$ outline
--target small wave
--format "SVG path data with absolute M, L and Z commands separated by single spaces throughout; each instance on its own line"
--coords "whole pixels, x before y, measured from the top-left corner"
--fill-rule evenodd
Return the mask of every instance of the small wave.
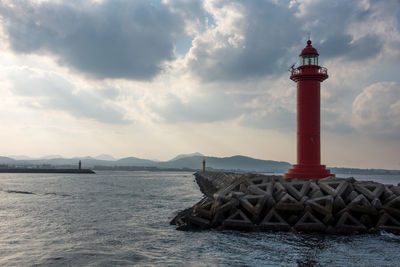
M 72 196 L 68 194 L 61 194 L 53 192 L 47 192 L 49 193 L 44 193 L 44 195 L 52 195 L 66 197 Z
M 0 189 L 0 191 L 6 192 L 6 193 L 23 194 L 41 195 L 52 195 L 66 197 L 72 196 L 68 194 L 63 194 L 52 192 L 50 192 L 39 194 L 32 192 L 28 191 L 14 190 L 4 190 Z
M 383 231 L 381 231 L 380 234 L 381 236 L 396 240 L 400 240 L 400 236 L 396 235 L 395 234 Z
M 35 193 L 27 191 L 12 190 L 5 190 L 5 192 L 10 193 L 25 194 L 35 194 Z

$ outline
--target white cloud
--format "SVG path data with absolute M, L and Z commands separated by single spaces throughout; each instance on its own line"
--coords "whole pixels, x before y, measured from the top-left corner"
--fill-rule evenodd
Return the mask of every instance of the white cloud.
M 381 137 L 389 137 L 400 138 L 400 122 L 399 118 L 400 112 L 400 84 L 393 82 L 382 82 L 373 84 L 364 89 L 356 98 L 353 103 L 353 122 L 356 128 L 367 135 L 381 135 Z
M 129 122 L 124 116 L 123 110 L 111 101 L 116 95 L 115 91 L 107 88 L 103 90 L 88 90 L 85 88 L 79 88 L 65 78 L 56 73 L 28 67 L 17 68 L 3 68 L 3 82 L 8 85 L 9 89 L 15 96 L 19 98 L 19 102 L 26 107 L 44 111 L 62 111 L 76 118 L 86 118 L 93 119 L 100 122 L 115 124 L 124 124 Z

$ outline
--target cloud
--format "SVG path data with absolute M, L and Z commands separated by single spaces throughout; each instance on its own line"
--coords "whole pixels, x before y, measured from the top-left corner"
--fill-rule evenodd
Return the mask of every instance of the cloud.
M 200 77 L 202 81 L 236 81 L 276 75 L 285 72 L 293 62 L 304 45 L 307 32 L 311 32 L 311 38 L 315 40 L 314 44 L 324 58 L 341 58 L 347 61 L 359 61 L 375 57 L 381 53 L 384 48 L 383 33 L 379 28 L 372 31 L 364 31 L 360 33 L 352 30 L 358 25 L 377 23 L 391 18 L 378 16 L 385 7 L 381 7 L 378 3 L 366 1 L 291 1 L 290 5 L 284 1 L 222 1 L 209 1 L 205 7 L 209 13 L 213 16 L 215 24 L 194 38 L 191 49 L 187 56 L 187 65 L 190 71 Z
M 99 91 L 98 93 L 87 90 L 79 89 L 66 79 L 55 73 L 29 68 L 21 68 L 23 69 L 11 70 L 7 78 L 11 83 L 10 90 L 15 94 L 21 97 L 21 102 L 27 107 L 42 110 L 51 110 L 63 111 L 74 117 L 79 118 L 89 118 L 100 122 L 112 124 L 126 124 L 131 122 L 124 118 L 124 111 L 112 102 L 107 100 L 104 96 L 108 95 L 115 98 L 115 94 L 112 89 L 107 89 Z
M 356 128 L 367 135 L 386 137 L 400 138 L 400 84 L 395 82 L 379 82 L 371 85 L 365 88 L 355 99 L 353 103 L 353 112 L 352 110 L 353 123 Z
M 345 134 L 352 134 L 356 133 L 356 131 L 352 125 L 351 120 L 351 116 L 349 116 L 349 112 L 347 111 L 342 108 L 334 107 L 336 108 L 331 108 L 329 109 L 325 108 L 321 110 L 321 127 L 322 131 L 328 130 L 328 131 L 336 133 Z
M 193 40 L 193 46 L 187 56 L 187 67 L 204 81 L 211 81 L 220 80 L 224 81 L 239 80 L 284 72 L 292 62 L 287 58 L 293 58 L 287 52 L 300 38 L 301 33 L 293 10 L 288 8 L 282 4 L 265 1 L 216 1 L 209 3 L 208 10 L 213 16 L 216 26 L 209 28 Z
M 259 110 L 255 112 L 247 114 L 241 117 L 240 121 L 240 125 L 241 125 L 253 128 L 265 129 L 274 130 L 282 132 L 295 132 L 296 128 L 296 114 L 285 108 L 278 106 L 268 111 L 266 110 Z
M 161 105 L 153 107 L 153 111 L 157 113 L 163 120 L 169 123 L 186 122 L 195 122 L 208 123 L 233 119 L 237 118 L 248 110 L 243 104 L 244 98 L 247 96 L 219 93 L 221 94 L 205 94 L 192 97 L 186 101 L 181 99 L 175 95 L 170 94 L 164 99 L 164 103 Z
M 165 5 L 156 1 L 150 1 L 106 0 L 95 3 L 91 1 L 61 1 L 53 2 L 47 1 L 39 3 L 21 0 L 14 1 L 10 4 L 3 0 L 0 4 L 0 14 L 2 18 L 4 30 L 8 36 L 11 49 L 17 53 L 49 54 L 56 57 L 59 64 L 87 74 L 97 79 L 110 78 L 122 78 L 138 80 L 150 80 L 162 71 L 164 63 L 174 60 L 174 40 L 182 34 L 184 24 L 179 14 L 173 12 Z
M 342 35 L 329 36 L 322 44 L 318 45 L 318 51 L 326 58 L 334 58 L 341 57 L 347 60 L 353 61 L 362 60 L 374 57 L 382 50 L 383 44 L 378 35 L 367 35 L 359 39 L 354 40 L 352 36 L 348 34 L 340 34 Z
M 214 23 L 213 19 L 204 7 L 205 1 L 181 0 L 164 0 L 164 3 L 170 7 L 173 11 L 177 13 L 185 20 L 185 24 L 186 32 L 192 35 L 203 31 Z

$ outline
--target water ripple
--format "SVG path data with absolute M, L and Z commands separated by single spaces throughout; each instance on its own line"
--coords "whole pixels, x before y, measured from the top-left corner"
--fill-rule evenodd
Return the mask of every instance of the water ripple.
M 169 221 L 176 211 L 189 207 L 200 200 L 202 196 L 190 173 L 140 172 L 97 172 L 97 175 L 35 174 L 0 174 L 1 201 L 0 206 L 0 266 L 130 266 L 134 265 L 147 266 L 318 266 L 396 266 L 400 260 L 399 246 L 400 237 L 383 232 L 375 235 L 349 236 L 333 236 L 306 234 L 301 235 L 290 233 L 248 233 L 229 231 L 182 232 L 169 225 Z

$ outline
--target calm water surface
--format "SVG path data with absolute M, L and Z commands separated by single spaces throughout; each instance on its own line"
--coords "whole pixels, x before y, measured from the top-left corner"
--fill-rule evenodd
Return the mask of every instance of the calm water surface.
M 0 266 L 119 266 L 123 265 L 158 266 L 295 266 L 299 263 L 309 262 L 317 266 L 400 266 L 400 237 L 385 233 L 373 235 L 349 236 L 299 235 L 288 233 L 247 233 L 228 231 L 180 232 L 168 223 L 178 210 L 189 207 L 201 199 L 201 193 L 191 173 L 173 172 L 99 172 L 95 175 L 53 174 L 0 174 Z M 364 180 L 375 180 L 385 183 L 396 184 L 400 182 L 400 176 L 364 176 L 355 177 Z

